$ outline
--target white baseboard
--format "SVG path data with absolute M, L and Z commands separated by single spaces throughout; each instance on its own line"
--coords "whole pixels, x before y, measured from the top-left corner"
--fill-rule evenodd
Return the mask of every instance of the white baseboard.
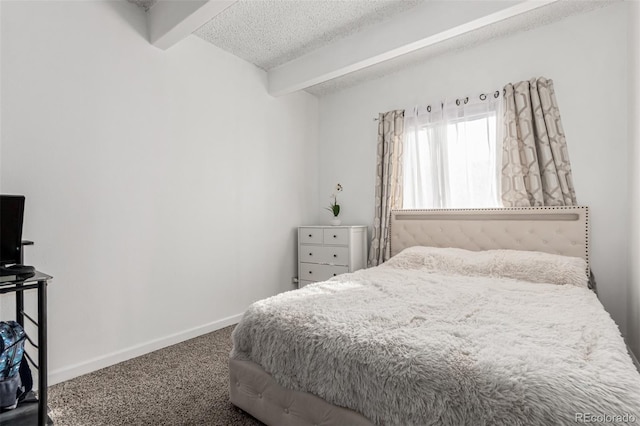
M 122 362 L 184 341 L 238 323 L 244 314 L 237 314 L 211 323 L 137 345 L 118 351 L 95 358 L 73 365 L 50 371 L 48 377 L 48 384 L 52 385 Z

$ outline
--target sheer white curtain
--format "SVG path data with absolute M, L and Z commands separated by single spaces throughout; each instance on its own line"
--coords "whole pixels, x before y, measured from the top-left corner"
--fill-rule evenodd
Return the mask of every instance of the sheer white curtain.
M 404 144 L 403 208 L 408 209 L 439 208 L 465 208 L 500 207 L 500 154 L 501 150 L 496 123 L 501 103 L 500 91 L 489 94 L 448 101 L 433 106 L 419 107 L 405 111 Z

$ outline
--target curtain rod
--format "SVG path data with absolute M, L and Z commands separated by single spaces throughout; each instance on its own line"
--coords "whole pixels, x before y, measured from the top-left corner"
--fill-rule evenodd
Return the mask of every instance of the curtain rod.
M 460 106 L 462 104 L 467 104 L 469 100 L 468 96 L 464 98 L 459 98 L 455 100 L 457 106 Z M 482 101 L 487 100 L 488 94 L 482 93 L 477 97 Z M 501 91 L 497 90 L 496 91 L 492 93 L 494 98 L 498 98 L 500 96 L 500 92 Z M 427 107 L 427 111 L 431 113 L 431 107 L 429 104 Z M 376 117 L 372 119 L 377 122 L 380 118 Z M 506 89 L 503 89 L 503 95 L 507 94 L 506 93 Z M 441 107 L 444 107 L 444 102 L 441 102 Z

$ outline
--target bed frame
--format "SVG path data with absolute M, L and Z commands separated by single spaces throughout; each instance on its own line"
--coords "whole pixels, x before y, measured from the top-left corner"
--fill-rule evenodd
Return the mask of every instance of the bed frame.
M 587 207 L 578 206 L 574 207 L 551 207 L 441 210 L 394 210 L 391 214 L 389 235 L 392 256 L 406 248 L 418 245 L 441 247 L 454 247 L 470 250 L 511 249 L 544 252 L 585 258 L 587 265 L 587 275 L 589 275 L 589 216 Z M 231 359 L 229 364 L 230 370 L 230 402 L 265 423 L 271 425 L 318 425 L 322 424 L 372 425 L 370 421 L 355 411 L 333 405 L 312 394 L 286 389 L 281 386 L 258 364 L 248 361 L 240 361 Z

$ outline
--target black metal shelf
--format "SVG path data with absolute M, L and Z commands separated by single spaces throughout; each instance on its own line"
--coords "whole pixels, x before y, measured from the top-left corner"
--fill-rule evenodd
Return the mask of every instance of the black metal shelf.
M 0 412 L 0 425 L 5 426 L 32 426 L 38 424 L 39 404 L 37 399 L 34 394 L 32 397 L 27 397 L 16 409 Z M 54 425 L 52 420 L 47 414 L 46 423 L 48 425 Z
M 52 277 L 46 274 L 37 271 L 32 276 L 22 278 L 17 276 L 14 280 L 0 283 L 0 294 L 15 293 L 16 297 L 16 320 L 20 325 L 25 326 L 25 318 L 34 323 L 38 329 L 37 345 L 30 340 L 28 341 L 38 350 L 38 359 L 37 366 L 28 356 L 28 359 L 38 371 L 38 397 L 33 396 L 20 403 L 16 409 L 0 412 L 0 425 L 23 426 L 31 426 L 35 425 L 44 426 L 54 424 L 48 415 L 47 402 L 47 390 L 48 386 L 47 379 L 48 370 L 47 365 L 47 286 Z M 37 322 L 24 312 L 24 291 L 37 289 L 38 307 Z

